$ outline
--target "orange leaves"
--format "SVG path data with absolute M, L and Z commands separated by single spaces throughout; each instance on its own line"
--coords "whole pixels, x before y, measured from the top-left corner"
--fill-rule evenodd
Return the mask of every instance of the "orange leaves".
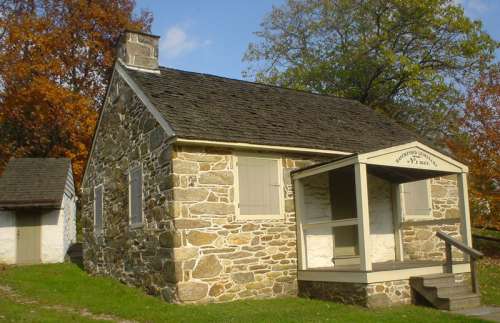
M 448 145 L 458 158 L 468 164 L 470 168 L 471 196 L 473 210 L 477 224 L 500 227 L 500 106 L 500 66 L 494 66 L 488 73 L 484 73 L 474 87 L 469 91 L 463 116 L 459 119 L 462 132 L 460 140 L 449 141 Z
M 136 3 L 132 0 L 89 1 L 85 0 L 45 0 L 41 1 L 21 0 L 0 1 L 0 30 L 6 31 L 0 39 L 0 169 L 11 156 L 30 156 L 49 157 L 64 156 L 72 159 L 77 184 L 81 179 L 84 167 L 111 66 L 114 60 L 114 47 L 123 29 L 137 29 L 148 30 L 152 19 L 149 12 L 137 17 L 132 14 Z

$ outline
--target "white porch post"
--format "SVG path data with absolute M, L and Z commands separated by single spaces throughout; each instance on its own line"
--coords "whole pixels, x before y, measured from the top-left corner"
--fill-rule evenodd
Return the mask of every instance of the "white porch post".
M 307 265 L 304 234 L 303 227 L 303 213 L 305 209 L 304 204 L 304 193 L 303 184 L 300 179 L 294 180 L 295 202 L 296 224 L 297 231 L 296 233 L 297 237 L 298 265 L 299 270 L 307 270 Z
M 458 183 L 459 198 L 460 202 L 459 203 L 461 218 L 461 232 L 463 239 L 463 241 L 467 246 L 472 247 L 471 225 L 470 218 L 470 212 L 469 205 L 468 194 L 467 173 L 457 173 L 458 180 L 457 185 Z
M 354 164 L 355 174 L 356 199 L 358 226 L 358 238 L 361 268 L 362 271 L 371 271 L 372 269 L 370 244 L 369 213 L 367 178 L 366 164 L 360 163 Z
M 402 184 L 392 184 L 392 195 L 393 207 L 392 209 L 393 213 L 395 245 L 395 257 L 396 261 L 404 261 L 401 226 L 403 222 L 403 215 L 402 213 L 403 207 L 402 203 L 404 202 L 402 198 Z

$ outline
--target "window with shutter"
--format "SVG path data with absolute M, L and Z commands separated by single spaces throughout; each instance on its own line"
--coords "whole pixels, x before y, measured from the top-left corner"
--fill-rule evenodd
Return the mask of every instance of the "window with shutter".
M 281 183 L 281 175 L 280 160 L 278 159 L 247 156 L 239 156 L 237 160 L 239 209 L 239 217 L 246 218 L 272 218 L 281 216 L 281 200 L 282 196 Z
M 143 220 L 142 207 L 142 185 L 143 187 L 142 178 L 142 167 L 137 167 L 130 171 L 130 183 L 129 187 L 130 201 L 129 209 L 130 217 L 130 223 L 135 225 L 142 224 Z
M 94 188 L 94 225 L 95 233 L 99 233 L 102 232 L 103 224 L 103 185 L 99 185 Z
M 404 212 L 405 216 L 410 217 L 417 217 L 430 216 L 432 213 L 432 203 L 430 191 L 430 185 L 428 180 L 422 180 L 403 184 L 402 189 L 404 204 Z

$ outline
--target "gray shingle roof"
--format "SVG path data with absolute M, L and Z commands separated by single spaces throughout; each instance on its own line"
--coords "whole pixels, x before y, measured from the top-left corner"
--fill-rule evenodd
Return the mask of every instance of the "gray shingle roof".
M 71 166 L 70 160 L 66 158 L 16 158 L 10 160 L 0 178 L 0 207 L 8 208 L 23 207 L 59 207 L 61 204 L 69 171 Z
M 170 125 L 178 138 L 220 141 L 334 150 L 356 153 L 365 152 L 418 140 L 417 135 L 401 126 L 392 120 L 355 101 L 328 96 L 203 74 L 182 71 L 161 67 L 160 74 L 151 73 L 128 69 L 128 73 L 142 89 Z

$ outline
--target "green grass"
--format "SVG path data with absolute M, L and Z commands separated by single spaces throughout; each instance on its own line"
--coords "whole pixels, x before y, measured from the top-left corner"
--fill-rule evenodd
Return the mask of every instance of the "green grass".
M 0 298 L 0 322 L 69 322 L 73 321 L 82 322 L 95 322 L 97 321 L 87 319 L 75 314 L 60 313 L 53 310 L 44 309 L 38 306 L 35 306 L 31 304 L 19 304 L 6 299 Z
M 479 236 L 495 238 L 500 239 L 500 231 L 488 229 L 473 228 L 472 233 L 477 235 Z
M 485 304 L 500 305 L 500 261 L 497 260 L 495 261 L 491 259 L 485 259 L 480 262 L 479 269 L 479 273 L 480 289 L 481 293 L 482 301 Z
M 480 322 L 469 318 L 450 314 L 428 308 L 412 306 L 402 306 L 381 310 L 372 310 L 330 302 L 297 298 L 287 298 L 267 300 L 240 301 L 222 304 L 198 305 L 172 305 L 146 295 L 140 290 L 127 287 L 109 278 L 91 277 L 74 265 L 68 264 L 58 264 L 10 268 L 0 273 L 0 285 L 8 285 L 21 295 L 38 300 L 39 304 L 26 306 L 27 305 L 9 304 L 8 300 L 0 300 L 0 314 L 7 320 L 16 321 L 39 321 L 46 322 L 77 321 L 86 322 L 74 316 L 66 317 L 62 314 L 43 310 L 42 305 L 62 305 L 79 309 L 84 308 L 95 314 L 107 314 L 126 319 L 136 320 L 142 322 L 293 322 L 399 322 L 404 321 L 419 322 Z M 488 267 L 483 271 L 493 279 L 498 279 L 499 267 Z M 494 299 L 498 294 L 491 293 L 487 296 L 489 300 Z M 489 293 L 489 288 L 482 288 Z

